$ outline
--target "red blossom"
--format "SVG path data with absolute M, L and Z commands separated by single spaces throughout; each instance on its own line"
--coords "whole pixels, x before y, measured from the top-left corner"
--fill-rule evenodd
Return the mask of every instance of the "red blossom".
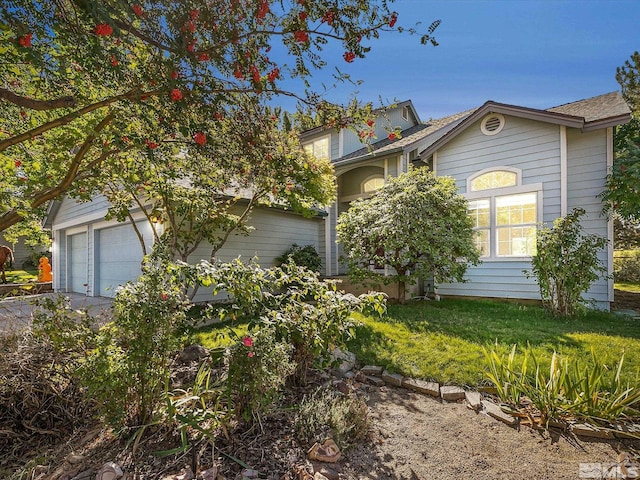
M 193 21 L 190 21 L 186 22 L 182 29 L 184 31 L 188 31 L 192 33 L 195 32 L 196 27 L 194 22 Z
M 150 141 L 148 139 L 144 141 L 149 149 L 155 149 L 159 147 L 158 143 Z
M 344 60 L 348 63 L 352 63 L 356 56 L 354 53 L 349 51 L 350 52 L 345 52 L 343 55 Z
M 396 139 L 397 137 L 397 135 L 396 134 L 392 132 L 393 133 L 389 133 L 388 138 L 388 139 L 392 141 Z
M 241 68 L 237 67 L 236 68 L 234 71 L 234 76 L 239 79 L 242 80 L 244 79 L 244 75 L 240 69 Z
M 33 34 L 32 33 L 28 33 L 18 39 L 19 44 L 23 47 L 27 47 L 27 48 L 32 46 L 32 38 Z
M 216 112 L 214 116 L 216 120 L 222 120 L 224 117 L 222 113 L 220 112 Z
M 252 357 L 254 357 L 255 353 L 253 351 L 249 351 L 247 354 L 247 356 L 251 358 Z
M 294 37 L 297 42 L 302 43 L 306 43 L 309 39 L 309 35 L 307 31 L 302 30 L 298 30 L 294 32 Z
M 176 79 L 177 79 L 179 75 L 178 71 L 172 71 L 170 75 L 171 79 L 175 80 Z
M 204 52 L 199 54 L 198 55 L 197 59 L 200 61 L 206 61 L 210 60 L 210 57 L 208 53 Z
M 254 83 L 259 83 L 260 81 L 260 73 L 258 69 L 255 65 L 252 65 L 249 70 L 252 75 L 252 76 Z
M 264 19 L 267 14 L 270 10 L 269 4 L 268 0 L 262 0 L 259 5 L 258 8 L 257 15 L 256 15 L 258 19 Z
M 300 20 L 301 21 L 305 21 L 307 19 L 308 15 L 305 11 L 300 11 L 302 12 L 299 12 L 298 16 Z
M 195 42 L 193 41 L 189 43 L 186 48 L 187 48 L 187 51 L 192 52 L 195 50 Z
M 251 337 L 249 336 L 242 338 L 242 340 L 243 344 L 247 347 L 252 347 L 253 345 L 253 341 Z
M 20 114 L 22 118 L 26 120 L 27 116 L 27 114 L 24 110 L 20 110 Z
M 110 63 L 114 66 L 118 66 L 119 63 L 115 55 L 112 54 L 110 58 Z
M 21 167 L 22 163 L 20 160 L 16 160 L 14 163 L 15 167 L 17 168 Z
M 176 102 L 182 99 L 183 97 L 182 93 L 179 89 L 175 88 L 170 93 L 170 94 L 172 101 Z
M 125 136 L 122 136 L 122 141 L 126 143 L 128 143 L 130 141 L 129 137 Z
M 168 294 L 166 293 L 162 293 L 161 295 L 161 299 L 163 300 L 167 300 L 168 298 Z
M 334 19 L 334 12 L 329 10 L 323 15 L 322 22 L 326 22 L 328 25 L 332 25 L 332 23 Z
M 361 130 L 359 133 L 359 137 L 362 138 L 364 138 L 367 134 L 368 133 L 364 130 Z
M 375 123 L 373 119 L 368 119 L 370 120 L 367 120 L 366 124 L 370 127 L 372 127 L 374 124 Z
M 103 23 L 96 25 L 94 31 L 97 36 L 109 36 L 113 33 L 113 29 L 110 25 Z
M 277 67 L 273 69 L 268 73 L 268 78 L 269 82 L 273 83 L 279 76 L 279 70 Z
M 143 10 L 141 6 L 137 4 L 136 4 L 132 6 L 132 8 L 133 12 L 138 16 L 143 16 Z
M 206 136 L 203 132 L 196 132 L 193 137 L 195 142 L 200 145 L 203 146 L 206 142 L 207 141 Z
M 620 168 L 621 172 L 625 172 L 627 169 L 627 168 L 623 163 Z
M 194 9 L 192 9 L 189 14 L 191 20 L 195 20 L 194 21 L 198 19 L 200 12 L 200 10 Z
M 398 14 L 397 12 L 393 12 L 390 19 L 389 23 L 389 27 L 393 28 L 395 25 L 397 21 Z

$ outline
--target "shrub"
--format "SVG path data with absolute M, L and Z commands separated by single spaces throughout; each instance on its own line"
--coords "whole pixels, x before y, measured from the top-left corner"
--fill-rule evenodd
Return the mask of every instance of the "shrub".
M 320 388 L 311 394 L 305 396 L 300 404 L 295 420 L 295 428 L 298 439 L 306 443 L 322 442 L 328 437 L 333 438 L 343 450 L 366 439 L 370 432 L 371 426 L 367 405 L 362 398 L 354 395 L 343 395 L 335 391 L 324 388 Z
M 614 259 L 614 275 L 615 281 L 619 282 L 640 283 L 640 250 L 631 250 L 633 251 L 616 252 Z
M 620 375 L 624 361 L 623 354 L 614 372 L 609 371 L 608 367 L 601 362 L 593 351 L 590 362 L 584 363 L 553 353 L 548 373 L 544 371 L 530 348 L 525 349 L 520 367 L 514 362 L 516 345 L 506 360 L 494 350 L 486 353 L 490 366 L 488 377 L 497 388 L 497 393 L 501 400 L 516 409 L 520 409 L 522 397 L 527 397 L 540 415 L 540 423 L 546 426 L 551 419 L 583 418 L 593 420 L 605 420 L 609 421 L 628 416 L 637 417 L 640 413 L 640 388 L 622 383 Z
M 280 266 L 291 261 L 297 265 L 308 269 L 315 272 L 320 272 L 322 261 L 320 256 L 313 245 L 300 246 L 294 243 L 294 244 L 278 257 L 276 259 L 276 264 Z
M 579 306 L 583 303 L 582 293 L 587 291 L 592 283 L 607 272 L 606 266 L 597 258 L 598 251 L 606 247 L 609 240 L 592 234 L 584 236 L 580 220 L 585 213 L 584 209 L 576 208 L 570 214 L 555 221 L 553 227 L 541 227 L 537 234 L 536 244 L 537 253 L 532 259 L 532 270 L 523 272 L 528 276 L 536 278 L 544 306 L 551 313 L 562 316 L 570 316 L 576 313 Z
M 96 347 L 90 354 L 81 372 L 92 396 L 98 401 L 103 415 L 115 427 L 126 425 L 144 425 L 150 421 L 156 406 L 162 397 L 169 374 L 170 358 L 181 342 L 185 329 L 188 304 L 185 299 L 180 269 L 171 263 L 145 263 L 143 275 L 134 283 L 128 283 L 118 289 L 115 299 L 113 321 L 101 327 L 96 336 Z
M 227 388 L 238 419 L 243 419 L 248 422 L 260 417 L 267 409 L 277 401 L 288 376 L 292 374 L 295 368 L 290 358 L 291 346 L 277 341 L 272 329 L 263 328 L 235 343 L 229 350 L 227 358 L 228 372 Z

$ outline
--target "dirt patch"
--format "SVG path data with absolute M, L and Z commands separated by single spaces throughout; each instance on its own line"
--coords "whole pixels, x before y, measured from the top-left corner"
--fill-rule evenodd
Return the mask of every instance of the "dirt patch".
M 619 290 L 615 289 L 614 292 L 614 302 L 612 306 L 612 310 L 634 310 L 640 312 L 640 293 L 636 292 L 632 292 Z

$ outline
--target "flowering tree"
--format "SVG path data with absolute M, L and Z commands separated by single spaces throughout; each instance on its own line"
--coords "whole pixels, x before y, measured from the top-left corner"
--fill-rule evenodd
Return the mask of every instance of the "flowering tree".
M 247 102 L 263 103 L 278 95 L 295 96 L 301 103 L 314 107 L 323 122 L 341 125 L 344 117 L 359 122 L 357 107 L 347 111 L 324 101 L 308 84 L 312 71 L 327 64 L 321 50 L 330 40 L 344 46 L 343 61 L 352 62 L 368 53 L 368 41 L 378 37 L 382 30 L 401 30 L 387 0 L 210 0 L 206 2 L 159 0 L 129 2 L 121 0 L 59 0 L 43 3 L 33 0 L 16 0 L 0 5 L 0 49 L 3 63 L 0 80 L 0 232 L 29 217 L 40 216 L 46 203 L 66 193 L 79 198 L 89 198 L 104 181 L 99 180 L 103 174 L 113 180 L 114 168 L 125 162 L 141 162 L 162 157 L 167 164 L 179 146 L 206 151 L 221 131 L 216 123 L 221 117 L 238 122 L 253 121 L 242 114 Z M 308 89 L 302 94 L 281 88 L 286 78 L 296 79 Z M 435 22 L 422 37 L 422 43 L 436 43 L 431 36 L 437 26 Z M 275 62 L 272 50 L 287 61 Z
M 472 224 L 467 214 L 467 202 L 458 192 L 454 181 L 451 177 L 436 177 L 426 168 L 419 168 L 390 179 L 387 183 L 370 198 L 353 202 L 348 210 L 339 216 L 337 228 L 338 242 L 343 244 L 345 260 L 349 267 L 349 275 L 354 279 L 372 278 L 384 283 L 398 283 L 398 301 L 404 304 L 406 283 L 414 283 L 421 277 L 433 276 L 436 282 L 462 281 L 468 265 L 479 263 L 479 253 L 473 242 Z M 370 267 L 375 266 L 391 267 L 388 272 L 382 273 Z

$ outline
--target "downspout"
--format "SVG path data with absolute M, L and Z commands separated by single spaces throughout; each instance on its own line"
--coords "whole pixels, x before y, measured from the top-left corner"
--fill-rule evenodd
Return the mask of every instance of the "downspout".
M 560 127 L 560 175 L 561 179 L 560 186 L 560 217 L 566 217 L 568 209 L 567 190 L 568 178 L 567 174 L 568 166 L 567 143 L 567 137 L 566 126 L 562 125 Z

